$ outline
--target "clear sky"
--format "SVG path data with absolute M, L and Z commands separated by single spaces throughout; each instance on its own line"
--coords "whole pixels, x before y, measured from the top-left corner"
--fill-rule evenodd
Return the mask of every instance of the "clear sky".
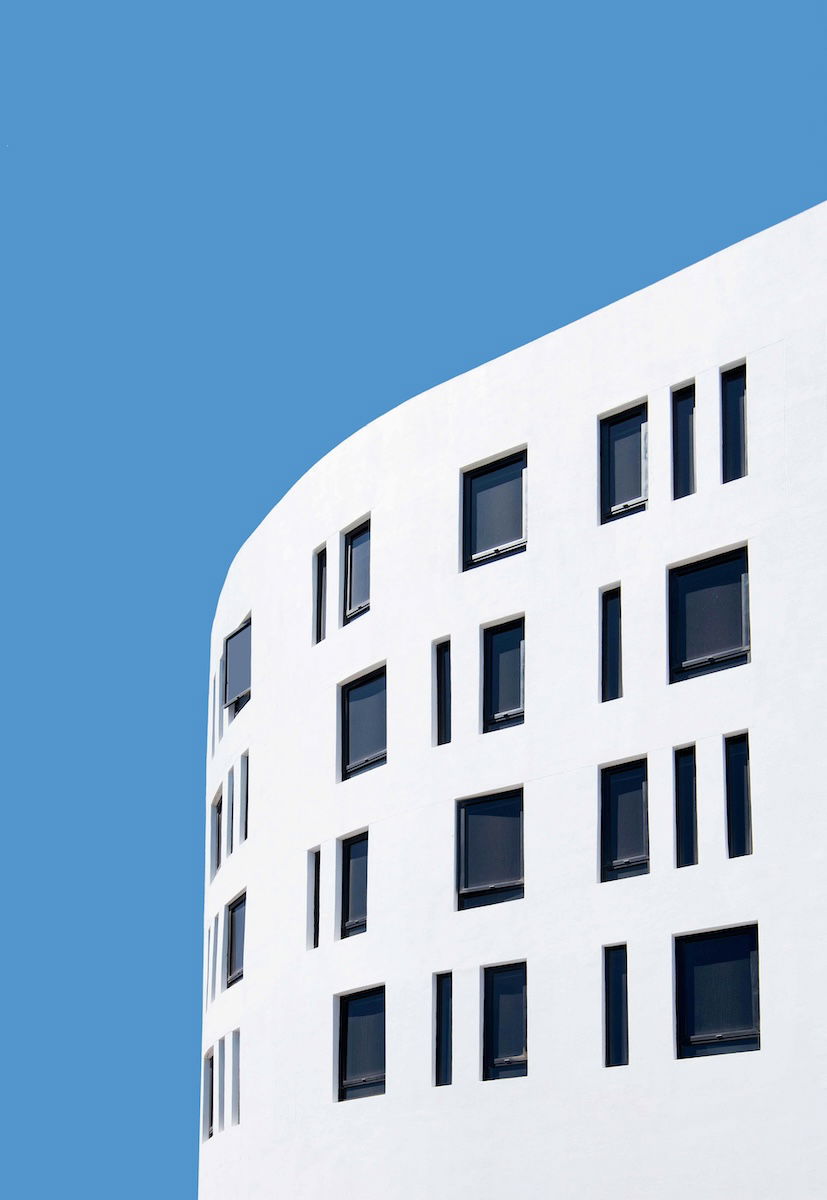
M 3 405 L 4 624 L 2 886 L 6 905 L 0 1103 L 4 1193 L 12 1199 L 194 1200 L 196 1184 L 202 920 L 202 828 L 209 629 L 215 600 L 233 552 L 294 480 L 340 439 L 407 397 L 553 329 L 826 198 L 827 5 L 817 2 L 580 3 L 526 2 L 308 3 L 127 0 L 28 0 L 7 6 L 0 35 Z

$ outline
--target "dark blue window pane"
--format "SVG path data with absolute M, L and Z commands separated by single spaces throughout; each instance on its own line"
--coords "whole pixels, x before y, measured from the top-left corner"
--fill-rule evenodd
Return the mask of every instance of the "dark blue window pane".
M 679 1058 L 759 1049 L 758 961 L 757 926 L 749 926 L 744 928 L 676 939 Z
M 326 547 L 317 552 L 316 559 L 315 602 L 314 641 L 318 643 L 325 638 L 326 628 L 326 583 L 327 579 L 326 560 Z
M 386 749 L 386 677 L 384 669 L 343 688 L 343 716 L 344 738 L 343 773 L 345 777 L 358 770 L 384 760 Z
M 601 422 L 601 513 L 603 521 L 624 514 L 617 510 L 626 505 L 642 504 L 645 498 L 645 451 L 646 405 L 642 405 Z M 636 511 L 634 507 L 622 511 Z
M 246 898 L 242 897 L 228 908 L 229 923 L 227 949 L 228 953 L 227 962 L 227 984 L 234 982 L 243 976 Z
M 696 765 L 695 750 L 694 746 L 676 750 L 674 758 L 675 782 L 676 850 L 676 864 L 678 868 L 696 864 L 698 860 L 697 855 L 696 780 Z
M 459 806 L 459 833 L 460 853 L 459 874 L 460 908 L 467 908 L 522 897 L 523 890 L 522 792 L 515 792 L 465 803 Z
M 722 373 L 721 380 L 722 424 L 722 478 L 724 483 L 743 477 L 747 474 L 745 405 L 746 399 L 746 367 L 744 365 Z
M 451 742 L 451 652 L 450 641 L 446 641 L 436 645 L 437 734 L 437 744 L 442 745 Z
M 622 697 L 621 605 L 620 588 L 607 591 L 602 594 L 602 687 L 601 698 L 603 702 Z
M 313 854 L 313 861 L 312 865 L 313 873 L 313 911 L 312 915 L 313 923 L 313 948 L 318 948 L 319 944 L 320 920 L 320 850 L 316 850 Z
M 435 1058 L 435 1086 L 451 1085 L 452 1080 L 452 976 L 450 972 L 436 976 L 436 1035 Z
M 673 498 L 677 499 L 695 493 L 694 449 L 694 432 L 695 388 L 693 384 L 674 392 L 672 396 L 672 437 L 673 459 Z
M 369 605 L 370 597 L 370 523 L 365 524 L 347 535 L 345 618 L 351 617 L 364 610 Z
M 729 858 L 752 854 L 752 844 L 750 790 L 748 736 L 744 734 L 726 739 L 725 745 L 728 842 Z
M 475 556 L 483 556 L 501 547 L 509 547 L 523 539 L 523 472 L 527 463 L 524 453 L 466 474 L 464 480 L 464 566 L 472 565 Z
M 601 836 L 602 846 L 602 882 L 648 873 L 648 825 L 646 783 L 646 761 L 642 761 L 602 770 Z
M 484 727 L 486 731 L 506 725 L 522 723 L 524 706 L 523 689 L 524 625 L 523 619 L 486 630 L 484 637 L 484 688 L 485 702 Z
M 229 705 L 251 690 L 251 624 L 249 623 L 227 638 L 225 645 L 225 705 Z
M 527 1075 L 526 968 L 523 963 L 503 967 L 487 968 L 485 974 L 484 1055 L 484 1079 L 495 1079 Z
M 605 1034 L 605 1062 L 608 1067 L 628 1064 L 627 949 L 625 945 L 604 948 L 605 1010 L 606 1029 Z
M 342 997 L 340 1015 L 340 1100 L 383 1093 L 385 1089 L 385 1001 L 384 988 Z
M 345 937 L 366 931 L 367 901 L 368 834 L 362 834 L 343 843 L 343 880 L 341 936 Z
M 672 681 L 747 661 L 749 646 L 747 581 L 748 577 L 746 548 L 670 571 L 670 677 Z

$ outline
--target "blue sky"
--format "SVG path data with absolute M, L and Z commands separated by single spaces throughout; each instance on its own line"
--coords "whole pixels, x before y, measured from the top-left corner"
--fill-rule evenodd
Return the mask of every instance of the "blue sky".
M 4 1183 L 7 1196 L 193 1200 L 196 1184 L 200 1000 L 203 766 L 209 630 L 214 602 L 232 553 L 295 479 L 341 438 L 407 397 L 557 327 L 826 198 L 825 125 L 827 10 L 823 2 L 654 4 L 450 3 L 217 3 L 30 0 L 7 9 L 0 38 L 4 537 L 6 541 L 3 837 L 6 904 L 3 1079 Z

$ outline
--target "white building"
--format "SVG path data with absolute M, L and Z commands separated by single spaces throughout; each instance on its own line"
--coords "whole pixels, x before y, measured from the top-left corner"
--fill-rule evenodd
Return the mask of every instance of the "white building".
M 204 1072 L 200 1188 L 201 1200 L 351 1196 L 369 1200 L 433 1197 L 823 1198 L 827 1034 L 818 1015 L 826 998 L 827 798 L 819 754 L 825 727 L 823 603 L 827 597 L 827 205 L 822 205 L 404 404 L 347 439 L 293 486 L 237 553 L 219 600 L 212 635 L 206 797 Z

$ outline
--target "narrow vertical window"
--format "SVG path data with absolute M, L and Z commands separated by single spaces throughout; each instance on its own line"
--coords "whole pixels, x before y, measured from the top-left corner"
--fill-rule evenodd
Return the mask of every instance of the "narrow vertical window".
M 601 522 L 606 522 L 645 508 L 647 499 L 647 405 L 644 403 L 601 421 Z
M 231 855 L 234 847 L 234 769 L 230 768 L 227 779 L 227 856 Z
M 676 868 L 698 864 L 697 835 L 696 788 L 696 760 L 695 747 L 691 746 L 674 750 L 675 816 L 676 838 Z
M 315 559 L 314 598 L 314 642 L 318 644 L 325 638 L 326 630 L 327 561 L 326 547 L 323 547 L 316 552 Z
M 320 848 L 311 852 L 309 856 L 309 862 L 310 924 L 312 948 L 318 948 L 319 944 L 320 922 L 320 910 L 321 854 Z
M 435 1002 L 436 1006 L 435 1019 L 435 1086 L 443 1086 L 452 1084 L 452 973 L 437 974 L 435 981 Z
M 743 365 L 721 373 L 721 423 L 722 445 L 722 482 L 724 483 L 744 477 L 747 473 L 746 430 L 746 366 Z
M 695 389 L 694 383 L 672 391 L 672 445 L 673 499 L 679 499 L 695 492 L 694 436 Z
M 248 836 L 249 787 L 249 753 L 241 756 L 240 777 L 240 840 L 245 841 Z
M 218 1127 L 219 1132 L 223 1131 L 225 1125 L 224 1114 L 225 1090 L 225 1038 L 221 1037 L 218 1043 L 217 1091 Z
M 379 988 L 340 997 L 339 1059 L 339 1082 L 338 1097 L 340 1101 L 385 1093 L 385 988 Z
M 728 850 L 730 858 L 752 854 L 751 809 L 748 736 L 746 733 L 725 739 L 726 792 L 727 806 Z
M 527 1075 L 527 1032 L 526 963 L 518 963 L 505 966 L 485 968 L 484 981 L 483 1076 L 485 1080 L 508 1078 Z
M 349 937 L 366 931 L 367 904 L 368 834 L 367 832 L 342 841 L 342 879 L 341 938 Z
M 602 860 L 601 881 L 609 881 L 649 873 L 647 782 L 647 765 L 645 760 L 605 769 L 601 771 L 601 856 Z
M 451 649 L 450 640 L 446 640 L 437 644 L 435 648 L 436 721 L 437 731 L 437 745 L 441 745 L 451 742 Z
M 205 1056 L 204 1065 L 204 1124 L 205 1138 L 212 1138 L 214 1131 L 214 1061 L 213 1052 L 211 1051 Z
M 240 1121 L 240 1029 L 235 1029 L 232 1034 L 232 1064 L 231 1087 L 231 1125 L 238 1125 Z
M 483 732 L 523 723 L 524 719 L 524 665 L 525 643 L 524 620 L 520 618 L 485 630 L 483 650 L 484 661 L 483 678 Z
M 628 1011 L 627 988 L 627 945 L 604 947 L 605 1025 L 605 1065 L 608 1067 L 628 1065 Z
M 369 520 L 347 534 L 345 539 L 344 590 L 344 604 L 343 619 L 346 624 L 368 610 L 370 606 L 370 522 Z
M 222 795 L 220 792 L 212 807 L 211 815 L 212 837 L 212 852 L 213 874 L 219 869 L 222 859 L 222 843 L 223 825 L 222 816 L 223 802 Z
M 621 601 L 621 593 L 619 587 L 602 592 L 601 700 L 605 702 L 622 697 Z
M 228 987 L 240 980 L 243 976 L 245 925 L 246 895 L 242 895 L 227 907 L 227 941 L 226 986 Z

